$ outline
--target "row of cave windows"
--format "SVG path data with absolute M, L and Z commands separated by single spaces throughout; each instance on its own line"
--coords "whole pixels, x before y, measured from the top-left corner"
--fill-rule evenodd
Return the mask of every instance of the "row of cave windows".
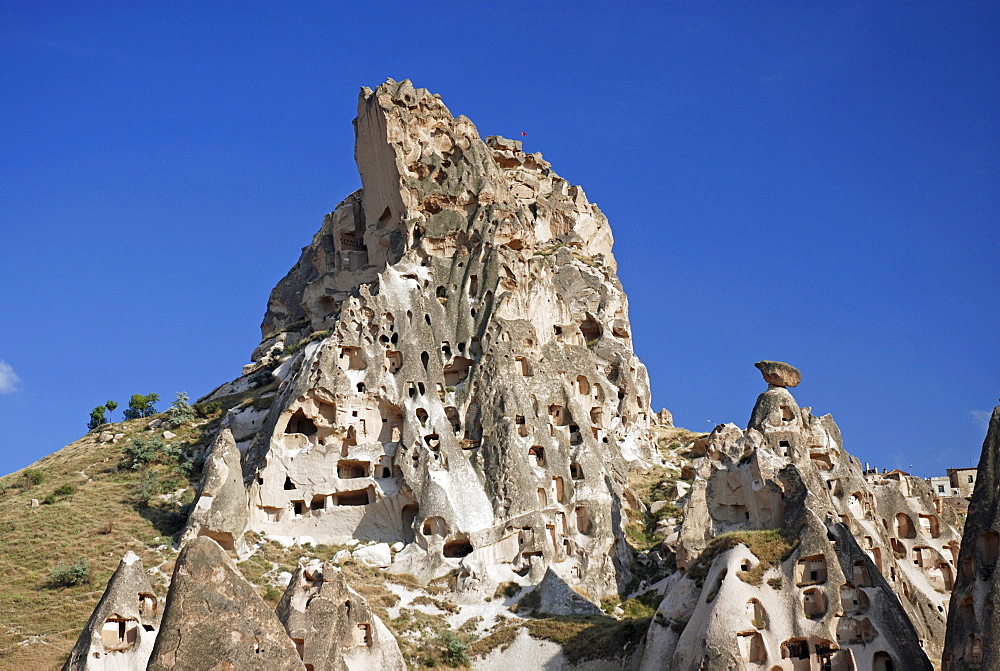
M 300 434 L 308 436 L 314 435 L 319 431 L 314 423 L 300 408 L 290 418 L 285 429 L 285 434 Z M 369 477 L 368 469 L 364 462 L 342 461 L 338 465 L 338 477 L 342 479 Z M 532 466 L 545 467 L 546 463 L 544 447 L 536 445 L 530 447 L 528 452 L 529 462 Z M 582 444 L 582 437 L 578 424 L 569 424 L 570 446 Z M 450 406 L 447 410 L 448 418 L 456 432 L 461 430 L 456 410 Z M 560 421 L 569 414 L 563 412 L 562 406 L 554 405 L 550 407 L 550 415 Z M 583 479 L 582 468 L 575 462 L 570 465 L 571 478 L 575 480 Z M 424 440 L 431 449 L 437 449 L 439 445 L 439 435 L 429 433 Z M 526 436 L 524 415 L 516 415 L 515 420 L 519 435 Z M 423 427 L 430 416 L 424 408 L 416 408 L 416 417 Z M 392 476 L 391 465 L 381 467 L 381 477 L 386 478 Z M 290 479 L 286 478 L 285 489 L 293 489 Z M 596 416 L 599 421 L 601 416 L 599 411 Z M 592 418 L 596 417 L 592 410 Z
M 337 466 L 337 479 L 360 479 L 372 477 L 372 463 L 367 461 L 351 460 L 339 460 Z M 402 476 L 398 468 L 394 466 L 392 457 L 383 456 L 381 460 L 375 467 L 375 478 L 384 479 Z M 544 446 L 532 446 L 528 452 L 529 464 L 533 467 L 546 467 L 547 463 Z M 584 480 L 584 472 L 582 466 L 576 462 L 571 462 L 569 467 L 571 480 Z M 287 491 L 298 489 L 296 485 L 287 474 L 282 488 Z M 561 483 L 561 478 L 554 477 Z M 264 483 L 258 480 L 259 485 Z

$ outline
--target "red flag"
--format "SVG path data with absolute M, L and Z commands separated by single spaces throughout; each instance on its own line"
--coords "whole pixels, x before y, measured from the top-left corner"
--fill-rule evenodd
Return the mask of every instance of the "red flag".
M 527 133 L 522 131 L 521 134 L 521 136 L 526 136 L 527 134 Z

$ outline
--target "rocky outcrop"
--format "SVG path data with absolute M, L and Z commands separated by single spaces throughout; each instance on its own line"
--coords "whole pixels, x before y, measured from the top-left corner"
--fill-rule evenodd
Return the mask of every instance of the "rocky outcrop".
M 630 555 L 621 531 L 628 463 L 655 458 L 649 427 L 653 418 L 645 369 L 633 353 L 626 299 L 617 277 L 608 222 L 580 189 L 557 176 L 540 154 L 525 153 L 520 142 L 493 137 L 482 140 L 468 118 L 452 116 L 436 94 L 391 80 L 359 96 L 355 155 L 364 185 L 330 213 L 292 271 L 274 288 L 262 328 L 263 340 L 245 377 L 218 390 L 214 397 L 251 387 L 250 380 L 271 375 L 278 383 L 265 418 L 251 405 L 232 411 L 228 425 L 261 427 L 235 443 L 241 453 L 247 523 L 226 525 L 237 546 L 246 530 L 334 543 L 356 540 L 406 544 L 390 569 L 428 579 L 458 569 L 460 590 L 490 595 L 500 581 L 538 584 L 548 568 L 595 599 L 616 593 L 631 580 Z M 207 529 L 219 496 L 198 506 L 191 525 Z
M 792 366 L 784 362 L 762 360 L 754 364 L 761 372 L 765 381 L 771 385 L 783 387 L 796 387 L 801 381 L 801 374 L 799 370 Z
M 406 668 L 397 642 L 381 620 L 372 611 L 363 597 L 348 586 L 339 568 L 329 563 L 297 568 L 277 608 L 277 614 L 296 647 L 306 667 L 316 671 L 369 670 L 401 671 Z
M 957 540 L 955 529 L 932 514 L 930 493 L 909 479 L 868 482 L 857 461 L 844 451 L 839 430 L 831 416 L 815 417 L 771 378 L 767 391 L 759 396 L 745 431 L 731 424 L 716 426 L 691 468 L 691 486 L 674 546 L 682 573 L 668 581 L 664 597 L 648 633 L 643 669 L 716 669 L 739 668 L 818 669 L 931 669 L 927 653 L 939 654 L 950 563 L 944 556 L 946 544 Z M 898 515 L 921 522 L 902 529 L 888 523 Z
M 978 473 L 968 512 L 958 560 L 959 569 L 951 599 L 942 668 L 948 671 L 964 671 L 968 669 L 1000 669 L 1000 617 L 995 606 L 1000 600 L 1000 574 L 996 570 L 997 559 L 1000 555 L 1000 406 L 994 408 L 978 466 Z
M 198 668 L 214 669 L 305 669 L 293 644 L 275 614 L 240 573 L 224 550 L 210 537 L 198 537 L 188 542 L 178 556 L 159 631 L 147 668 L 156 670 Z
M 139 557 L 129 550 L 109 581 L 102 597 L 63 667 L 64 671 L 138 669 L 144 668 L 151 653 L 160 623 L 161 614 L 158 601 Z
M 199 493 L 188 519 L 187 525 L 182 537 L 182 542 L 201 536 L 206 536 L 214 540 L 226 550 L 244 549 L 243 534 L 248 522 L 248 506 L 242 473 L 241 456 L 237 448 L 232 431 L 226 426 L 219 432 L 206 461 Z

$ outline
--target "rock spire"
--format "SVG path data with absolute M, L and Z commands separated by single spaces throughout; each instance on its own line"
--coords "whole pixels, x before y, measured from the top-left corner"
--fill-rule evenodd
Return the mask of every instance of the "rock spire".
M 263 340 L 244 376 L 216 391 L 213 399 L 271 380 L 266 403 L 234 409 L 226 419 L 242 457 L 243 493 L 250 517 L 219 512 L 220 497 L 198 501 L 190 529 L 238 544 L 247 531 L 313 538 L 327 544 L 353 539 L 404 544 L 391 569 L 429 578 L 459 569 L 462 589 L 489 592 L 501 581 L 538 583 L 550 567 L 570 586 L 584 589 L 595 601 L 630 582 L 630 553 L 620 533 L 628 462 L 654 459 L 647 373 L 632 350 L 626 298 L 617 278 L 609 222 L 582 190 L 559 177 L 539 153 L 525 153 L 520 142 L 492 136 L 483 140 L 467 117 L 454 117 L 438 97 L 409 83 L 390 81 L 359 95 L 355 154 L 363 186 L 330 214 L 295 266 L 272 292 L 262 327 Z
M 1000 405 L 993 410 L 978 466 L 978 472 L 969 508 L 958 560 L 959 570 L 951 598 L 942 668 L 951 671 L 1000 668 L 1000 615 L 995 606 L 1000 600 L 1000 574 L 996 570 L 997 561 L 1000 556 Z

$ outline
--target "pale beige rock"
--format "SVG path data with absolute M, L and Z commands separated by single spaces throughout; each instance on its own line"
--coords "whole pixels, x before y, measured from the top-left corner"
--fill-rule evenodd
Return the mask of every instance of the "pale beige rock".
M 244 550 L 244 537 L 249 515 L 247 498 L 242 473 L 241 456 L 235 444 L 232 433 L 228 428 L 223 428 L 216 438 L 205 464 L 201 486 L 182 536 L 182 542 L 201 536 L 210 537 L 228 550 Z
M 294 267 L 272 292 L 255 358 L 272 368 L 279 386 L 253 436 L 247 423 L 230 422 L 238 433 L 249 518 L 245 527 L 227 524 L 235 538 L 245 530 L 343 544 L 353 539 L 403 545 L 390 569 L 428 579 L 459 570 L 459 591 L 484 596 L 519 573 L 537 584 L 549 568 L 597 601 L 631 582 L 631 555 L 620 529 L 627 518 L 613 511 L 634 504 L 625 492 L 628 463 L 657 459 L 650 430 L 653 421 L 646 371 L 633 353 L 626 299 L 617 277 L 608 220 L 580 189 L 557 176 L 539 154 L 525 154 L 520 143 L 495 137 L 483 141 L 469 119 L 452 116 L 439 98 L 406 82 L 389 81 L 374 90 L 363 89 L 358 104 L 356 158 L 364 187 L 336 206 Z M 198 523 L 216 503 L 198 505 L 191 520 Z M 215 392 L 220 395 L 250 386 L 236 380 Z
M 769 389 L 759 396 L 746 431 L 731 424 L 717 426 L 706 441 L 702 455 L 695 459 L 680 532 L 669 544 L 686 573 L 671 581 L 648 634 L 642 669 L 803 668 L 861 669 L 884 668 L 879 660 L 892 660 L 896 669 L 931 669 L 927 655 L 939 656 L 948 584 L 942 572 L 952 571 L 946 550 L 958 537 L 955 518 L 936 513 L 927 484 L 916 478 L 874 480 L 863 475 L 859 463 L 844 450 L 839 430 L 830 416 L 816 417 L 798 405 L 787 389 L 769 382 Z M 730 532 L 758 533 L 781 529 L 793 531 L 788 540 L 796 544 L 787 560 L 763 573 L 759 586 L 743 580 L 761 560 L 742 544 L 710 554 L 711 560 L 698 560 L 714 539 Z M 927 520 L 929 524 L 902 531 L 887 520 L 898 517 Z
M 212 538 L 200 537 L 190 541 L 178 556 L 159 631 L 151 654 L 148 668 L 155 671 L 170 669 L 285 669 L 305 671 L 294 644 L 271 609 L 239 572 L 225 551 Z
M 64 666 L 64 670 L 101 670 L 142 669 L 146 667 L 159 627 L 162 610 L 139 557 L 129 550 L 108 582 L 102 597 L 85 627 Z
M 347 585 L 339 568 L 328 563 L 320 566 L 299 567 L 293 576 L 277 608 L 277 614 L 307 667 L 316 671 L 331 670 L 401 670 L 407 668 L 395 639 L 381 620 L 371 609 L 364 598 Z

